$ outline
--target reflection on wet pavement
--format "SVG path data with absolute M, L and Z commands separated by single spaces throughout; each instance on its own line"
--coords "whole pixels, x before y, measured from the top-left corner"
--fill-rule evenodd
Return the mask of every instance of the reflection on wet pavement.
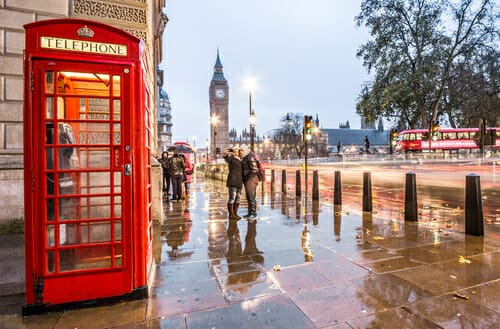
M 333 207 L 330 200 L 318 202 L 270 191 L 269 185 L 260 186 L 257 195 L 259 217 L 256 221 L 228 220 L 226 210 L 227 195 L 224 183 L 198 178 L 193 184 L 190 198 L 178 203 L 164 202 L 164 223 L 158 227 L 155 258 L 157 264 L 150 297 L 146 300 L 126 303 L 131 311 L 129 322 L 103 318 L 99 323 L 100 327 L 127 328 L 425 328 L 496 328 L 500 320 L 500 296 L 496 293 L 500 287 L 500 228 L 493 225 L 486 226 L 485 237 L 466 237 L 463 232 L 463 219 L 457 219 L 444 210 L 434 209 L 417 223 L 404 223 L 402 205 L 376 200 L 372 213 L 362 213 L 360 200 Z M 88 311 L 77 311 L 58 316 L 56 328 L 76 327 L 86 328 L 83 316 L 89 316 Z M 239 212 L 243 215 L 247 205 L 242 202 Z

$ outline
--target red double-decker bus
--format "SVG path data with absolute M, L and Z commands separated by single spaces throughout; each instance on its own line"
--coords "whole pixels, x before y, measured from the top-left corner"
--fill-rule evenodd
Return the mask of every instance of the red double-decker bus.
M 479 149 L 481 143 L 480 138 L 480 132 L 479 128 L 440 128 L 436 133 L 430 132 L 426 129 L 421 129 L 405 130 L 400 132 L 396 144 L 396 152 L 404 153 L 415 152 L 459 150 L 470 150 Z M 484 144 L 485 148 L 493 148 L 500 149 L 500 128 L 487 128 L 484 137 Z

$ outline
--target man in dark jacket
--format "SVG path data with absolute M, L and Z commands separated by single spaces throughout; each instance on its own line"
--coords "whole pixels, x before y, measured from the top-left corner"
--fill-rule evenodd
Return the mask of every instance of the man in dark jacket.
M 175 152 L 173 156 L 169 160 L 170 172 L 173 192 L 172 190 L 172 196 L 171 200 L 175 202 L 176 201 L 180 201 L 182 197 L 182 185 L 185 172 L 185 164 L 183 158 L 179 154 Z
M 238 155 L 239 151 L 239 147 L 237 146 L 230 149 L 225 150 L 223 156 L 224 160 L 228 163 L 229 171 L 227 177 L 226 185 L 228 189 L 229 197 L 227 204 L 227 207 L 229 215 L 229 219 L 239 219 L 241 218 L 237 213 L 240 202 L 241 191 L 243 186 L 242 177 L 242 162 Z
M 170 175 L 169 158 L 169 154 L 166 150 L 161 153 L 161 157 L 159 160 L 160 164 L 161 163 L 163 175 L 163 182 L 162 186 L 163 196 L 167 198 L 170 194 Z
M 242 163 L 243 177 L 243 181 L 245 188 L 245 192 L 248 205 L 248 214 L 242 217 L 248 218 L 248 220 L 255 220 L 257 216 L 256 209 L 257 206 L 256 201 L 256 191 L 259 181 L 259 177 L 260 173 L 256 158 L 253 152 L 249 149 L 247 145 L 243 144 L 240 148 L 240 152 L 243 156 Z

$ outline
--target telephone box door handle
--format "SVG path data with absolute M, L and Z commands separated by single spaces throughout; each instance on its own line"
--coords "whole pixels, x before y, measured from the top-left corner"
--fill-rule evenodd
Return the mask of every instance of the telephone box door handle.
M 131 176 L 132 171 L 132 167 L 131 164 L 125 164 L 124 171 L 125 176 Z

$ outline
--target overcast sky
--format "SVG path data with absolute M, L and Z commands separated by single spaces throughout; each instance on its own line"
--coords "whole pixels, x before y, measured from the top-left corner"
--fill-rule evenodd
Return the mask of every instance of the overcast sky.
M 164 35 L 165 39 L 164 60 L 160 67 L 165 71 L 165 89 L 170 97 L 173 119 L 173 141 L 190 139 L 196 135 L 197 146 L 202 146 L 209 133 L 209 100 L 208 89 L 212 76 L 218 47 L 225 77 L 229 85 L 229 126 L 239 131 L 248 126 L 248 92 L 245 88 L 244 79 L 254 77 L 257 82 L 257 87 L 252 94 L 252 103 L 257 117 L 256 132 L 261 136 L 280 125 L 280 117 L 289 112 L 318 115 L 322 128 L 338 128 L 339 123 L 349 120 L 352 128 L 360 128 L 360 119 L 355 112 L 355 104 L 362 85 L 368 78 L 366 71 L 355 55 L 357 48 L 369 38 L 366 29 L 355 27 L 354 17 L 359 14 L 361 0 L 168 0 L 165 11 L 169 18 Z

